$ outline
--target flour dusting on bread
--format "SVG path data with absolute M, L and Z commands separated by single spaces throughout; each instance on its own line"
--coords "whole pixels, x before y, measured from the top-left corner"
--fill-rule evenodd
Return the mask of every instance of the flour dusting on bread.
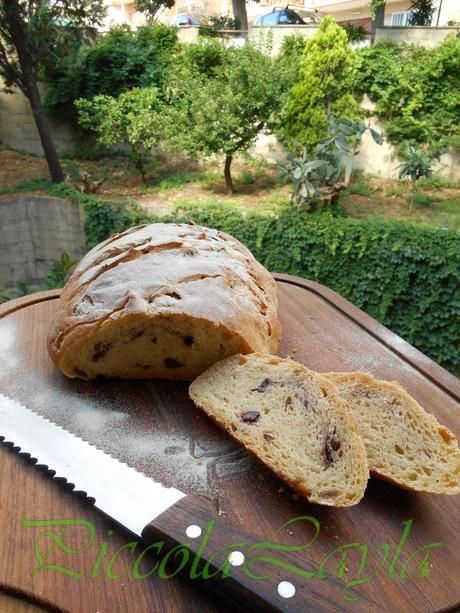
M 52 359 L 67 377 L 90 379 L 100 375 L 127 378 L 159 378 L 191 380 L 218 360 L 237 353 L 277 351 L 280 338 L 280 326 L 277 316 L 276 284 L 271 275 L 239 241 L 222 232 L 190 224 L 151 224 L 130 229 L 112 237 L 89 252 L 79 264 L 62 292 L 59 307 L 48 337 L 48 349 Z

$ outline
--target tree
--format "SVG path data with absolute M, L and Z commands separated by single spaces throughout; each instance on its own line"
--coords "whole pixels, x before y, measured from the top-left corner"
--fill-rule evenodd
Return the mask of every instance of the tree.
M 123 143 L 129 144 L 131 151 L 131 157 L 134 165 L 141 175 L 143 182 L 146 182 L 146 166 L 151 156 L 152 147 L 160 144 L 165 136 L 167 131 L 168 113 L 156 87 L 135 88 L 122 94 L 117 98 L 101 95 L 96 96 L 91 100 L 81 99 L 76 101 L 76 106 L 79 112 L 79 121 L 84 128 L 93 130 L 97 133 L 99 142 L 107 146 Z
M 46 90 L 43 101 L 46 109 L 59 117 L 76 118 L 75 100 L 82 98 L 90 99 L 100 94 L 117 97 L 122 93 L 136 87 L 144 87 L 152 85 L 162 88 L 169 73 L 169 67 L 175 60 L 175 56 L 178 49 L 177 29 L 163 24 L 156 24 L 152 26 L 143 26 L 133 31 L 126 26 L 115 26 L 105 33 L 99 35 L 91 45 L 79 46 L 43 73 L 46 84 Z
M 175 5 L 175 0 L 136 0 L 135 4 L 138 11 L 145 14 L 149 23 L 153 23 L 156 19 L 160 11 L 171 8 Z
M 248 21 L 246 5 L 246 0 L 232 0 L 232 5 L 233 15 L 238 24 L 240 30 L 248 30 Z
M 283 126 L 280 130 L 281 139 L 291 148 L 297 143 L 304 145 L 308 143 L 313 144 L 327 134 L 328 117 L 330 113 L 346 119 L 356 119 L 359 115 L 359 108 L 351 93 L 352 79 L 355 63 L 355 54 L 349 45 L 345 30 L 336 23 L 332 17 L 326 16 L 321 22 L 316 34 L 307 40 L 298 71 L 297 79 L 292 88 L 284 113 Z
M 434 1 L 432 0 L 416 0 L 410 7 L 409 9 L 411 13 L 410 19 L 409 21 L 410 25 L 421 26 L 430 26 L 433 14 L 435 12 Z
M 4 78 L 7 88 L 18 87 L 29 101 L 53 182 L 62 182 L 64 177 L 52 137 L 49 122 L 44 111 L 38 85 L 40 70 L 45 66 L 54 62 L 76 44 L 74 40 L 84 36 L 86 28 L 100 24 L 105 11 L 103 0 L 62 0 L 54 2 L 47 0 L 0 0 L 0 75 Z
M 274 61 L 247 43 L 243 48 L 225 48 L 217 41 L 209 40 L 189 47 L 185 53 L 191 58 L 195 58 L 198 63 L 185 62 L 170 83 L 170 101 L 175 117 L 171 122 L 176 126 L 175 143 L 192 154 L 225 154 L 224 174 L 228 192 L 235 192 L 231 171 L 232 159 L 237 152 L 247 150 L 278 108 L 280 97 L 280 79 Z
M 410 199 L 410 204 L 412 205 L 414 201 L 416 182 L 422 178 L 430 179 L 433 175 L 433 171 L 432 166 L 434 161 L 434 157 L 428 151 L 427 147 L 423 148 L 418 148 L 406 142 L 406 146 L 402 151 L 405 161 L 399 165 L 399 179 L 407 178 L 410 179 L 412 185 Z

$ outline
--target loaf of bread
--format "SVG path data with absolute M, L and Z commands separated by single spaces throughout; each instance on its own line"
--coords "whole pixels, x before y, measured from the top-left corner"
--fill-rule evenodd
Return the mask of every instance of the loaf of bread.
M 312 502 L 341 507 L 356 504 L 363 496 L 368 478 L 367 460 L 364 447 L 348 404 L 338 396 L 336 388 L 328 379 L 291 360 L 268 355 L 252 354 L 233 356 L 217 363 L 193 382 L 188 389 L 191 399 L 231 435 L 253 453 L 296 491 Z
M 367 374 L 355 372 L 353 373 L 326 373 L 326 375 L 337 387 L 341 396 L 348 401 L 357 420 L 359 430 L 365 444 L 371 473 L 406 489 L 441 494 L 460 494 L 460 452 L 454 435 L 437 421 L 434 416 L 426 412 L 399 384 L 378 380 Z
M 217 361 L 235 353 L 277 352 L 280 338 L 280 326 L 277 316 L 276 284 L 273 278 L 242 244 L 227 234 L 191 224 L 151 224 L 136 227 L 114 236 L 94 248 L 82 259 L 62 292 L 57 314 L 49 331 L 48 346 L 51 358 L 64 374 L 72 378 L 91 379 L 98 376 L 129 378 L 159 378 L 191 380 Z

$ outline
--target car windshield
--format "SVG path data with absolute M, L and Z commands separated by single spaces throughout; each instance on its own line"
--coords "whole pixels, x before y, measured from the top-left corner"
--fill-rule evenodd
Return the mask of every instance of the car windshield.
M 183 14 L 177 16 L 174 21 L 174 25 L 202 25 L 206 22 L 203 20 L 198 17 L 191 15 Z
M 269 25 L 276 25 L 278 21 L 278 16 L 277 12 L 273 12 L 260 18 L 260 25 L 268 26 Z
M 279 23 L 282 24 L 302 24 L 303 20 L 294 11 L 290 10 L 279 11 Z

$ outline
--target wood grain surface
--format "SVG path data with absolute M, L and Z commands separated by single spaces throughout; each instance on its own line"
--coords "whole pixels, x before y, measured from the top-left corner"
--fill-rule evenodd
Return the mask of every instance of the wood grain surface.
M 299 554 L 305 569 L 320 569 L 322 564 L 335 579 L 331 582 L 315 577 L 306 580 L 286 571 L 286 580 L 310 584 L 312 593 L 322 595 L 329 611 L 379 611 L 424 612 L 458 608 L 460 601 L 460 497 L 432 496 L 403 491 L 381 481 L 370 480 L 364 501 L 349 509 L 332 509 L 313 505 L 297 497 L 259 463 L 242 450 L 193 406 L 187 396 L 187 384 L 160 381 L 69 381 L 52 366 L 46 352 L 46 330 L 55 311 L 59 292 L 51 291 L 15 300 L 0 306 L 0 390 L 149 475 L 186 492 L 208 495 L 222 520 L 265 541 L 284 523 L 298 516 L 313 516 L 320 524 L 320 535 L 310 547 Z M 143 580 L 132 577 L 132 564 L 143 546 L 129 545 L 130 537 L 92 509 L 90 505 L 7 448 L 0 445 L 0 611 L 56 611 L 113 613 L 136 612 L 224 612 L 233 610 L 195 582 L 182 578 L 160 579 L 156 573 Z M 283 337 L 280 355 L 289 355 L 317 371 L 367 371 L 380 378 L 399 381 L 426 408 L 459 437 L 460 433 L 460 385 L 457 379 L 335 293 L 315 283 L 277 274 Z M 407 520 L 412 520 L 411 530 L 390 578 L 388 563 L 379 569 L 379 554 L 386 543 L 394 554 Z M 311 537 L 311 526 L 299 521 L 279 533 L 277 541 L 292 545 L 306 544 Z M 345 584 L 357 578 L 363 549 L 351 548 L 340 566 L 342 550 L 335 552 L 325 567 L 325 558 L 340 547 L 355 543 L 368 546 L 368 563 L 359 576 L 367 580 L 347 591 Z M 88 547 L 88 531 L 81 525 L 66 527 L 57 545 L 60 519 L 89 520 L 96 528 L 94 542 Z M 415 554 L 406 579 L 400 577 L 402 565 L 417 548 L 440 542 L 441 546 Z M 55 521 L 51 526 L 21 527 L 21 518 Z M 80 575 L 75 578 L 44 566 L 58 565 Z M 125 545 L 114 561 L 111 580 L 108 570 L 111 555 Z M 429 555 L 422 577 L 418 567 L 427 551 Z M 74 551 L 87 547 L 82 553 L 65 553 L 62 542 Z M 144 560 L 147 569 L 156 563 L 154 557 Z M 46 557 L 39 571 L 38 557 Z

